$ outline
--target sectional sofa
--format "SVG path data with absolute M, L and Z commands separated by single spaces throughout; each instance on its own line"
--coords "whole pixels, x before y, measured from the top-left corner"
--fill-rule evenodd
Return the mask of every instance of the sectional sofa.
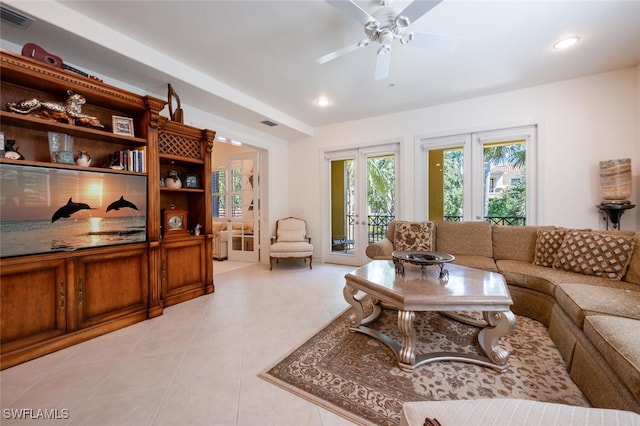
M 395 221 L 389 225 L 386 238 L 367 247 L 366 254 L 371 259 L 391 259 L 392 250 L 420 249 L 454 254 L 456 264 L 499 272 L 505 277 L 514 303 L 512 312 L 533 318 L 545 324 L 566 363 L 569 374 L 594 407 L 618 409 L 640 413 L 640 233 L 617 231 L 601 231 L 543 226 L 527 226 L 519 227 L 493 226 L 486 222 L 417 222 Z

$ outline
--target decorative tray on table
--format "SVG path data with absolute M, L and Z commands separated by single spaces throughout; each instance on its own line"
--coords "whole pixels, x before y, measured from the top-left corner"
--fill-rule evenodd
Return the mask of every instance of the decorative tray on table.
M 444 267 L 445 263 L 451 262 L 456 258 L 452 255 L 447 253 L 409 250 L 397 250 L 392 252 L 392 255 L 395 268 L 397 274 L 405 275 L 404 267 L 404 263 L 407 263 L 420 266 L 424 275 L 426 266 L 433 265 L 438 265 L 440 268 L 439 278 L 444 279 L 448 277 L 448 271 Z

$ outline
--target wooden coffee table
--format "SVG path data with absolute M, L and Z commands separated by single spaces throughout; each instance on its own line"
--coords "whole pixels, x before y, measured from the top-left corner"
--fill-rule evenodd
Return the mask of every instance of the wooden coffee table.
M 507 335 L 515 326 L 516 318 L 509 308 L 513 303 L 506 283 L 502 274 L 451 264 L 447 265 L 448 279 L 439 279 L 439 271 L 437 267 L 423 269 L 415 266 L 405 266 L 405 275 L 397 274 L 393 262 L 389 260 L 376 260 L 347 274 L 344 298 L 355 309 L 355 319 L 349 328 L 353 331 L 360 332 L 380 340 L 394 351 L 401 369 L 408 372 L 425 363 L 440 361 L 463 361 L 491 367 L 501 371 L 506 370 L 509 352 L 498 345 L 500 337 Z M 437 311 L 463 323 L 482 328 L 478 335 L 478 341 L 486 356 L 453 352 L 416 353 L 416 334 L 413 326 L 415 311 Z M 398 309 L 398 325 L 403 341 L 397 342 L 385 334 L 366 326 L 377 320 L 383 308 Z M 366 317 L 361 297 L 356 297 L 360 291 L 374 297 L 373 312 Z M 485 321 L 478 321 L 456 314 L 462 311 L 481 311 Z

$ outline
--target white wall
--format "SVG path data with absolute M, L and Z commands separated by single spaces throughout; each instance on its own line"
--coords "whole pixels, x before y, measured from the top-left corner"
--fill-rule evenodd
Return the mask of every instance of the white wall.
M 631 157 L 635 185 L 631 201 L 639 203 L 640 139 L 639 130 L 640 66 L 607 73 L 411 111 L 317 128 L 314 137 L 291 143 L 289 149 L 289 212 L 304 217 L 309 222 L 310 230 L 320 251 L 322 214 L 320 193 L 322 189 L 321 174 L 322 154 L 327 151 L 349 147 L 370 145 L 395 140 L 401 142 L 401 201 L 399 217 L 410 220 L 423 215 L 424 207 L 415 203 L 416 198 L 414 179 L 416 169 L 415 146 L 417 137 L 433 136 L 494 129 L 534 123 L 539 124 L 538 147 L 538 224 L 599 229 L 605 229 L 595 206 L 600 202 L 598 161 L 606 159 Z M 640 207 L 626 212 L 622 219 L 622 228 L 640 230 Z

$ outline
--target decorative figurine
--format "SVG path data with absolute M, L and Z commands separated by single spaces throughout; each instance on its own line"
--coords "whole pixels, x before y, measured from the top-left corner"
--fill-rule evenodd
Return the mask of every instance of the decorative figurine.
M 19 146 L 14 148 L 15 140 L 7 140 L 5 149 L 4 158 L 12 159 L 17 160 L 24 160 L 25 158 L 22 154 L 18 152 L 18 150 Z
M 75 157 L 76 163 L 77 165 L 85 167 L 89 167 L 91 163 L 91 158 L 90 154 L 86 151 L 77 151 L 77 153 Z
M 167 188 L 176 189 L 178 189 L 182 187 L 182 183 L 180 179 L 177 171 L 173 170 L 169 171 L 168 170 L 168 175 L 165 179 L 165 184 Z
M 81 106 L 86 103 L 86 99 L 80 94 L 76 94 L 70 90 L 66 90 L 69 96 L 64 104 L 58 102 L 46 101 L 41 101 L 35 98 L 24 100 L 20 102 L 11 102 L 7 103 L 7 110 L 21 114 L 31 114 L 39 118 L 64 121 L 72 125 L 77 124 L 90 126 L 104 129 L 104 125 L 95 117 L 81 113 Z

